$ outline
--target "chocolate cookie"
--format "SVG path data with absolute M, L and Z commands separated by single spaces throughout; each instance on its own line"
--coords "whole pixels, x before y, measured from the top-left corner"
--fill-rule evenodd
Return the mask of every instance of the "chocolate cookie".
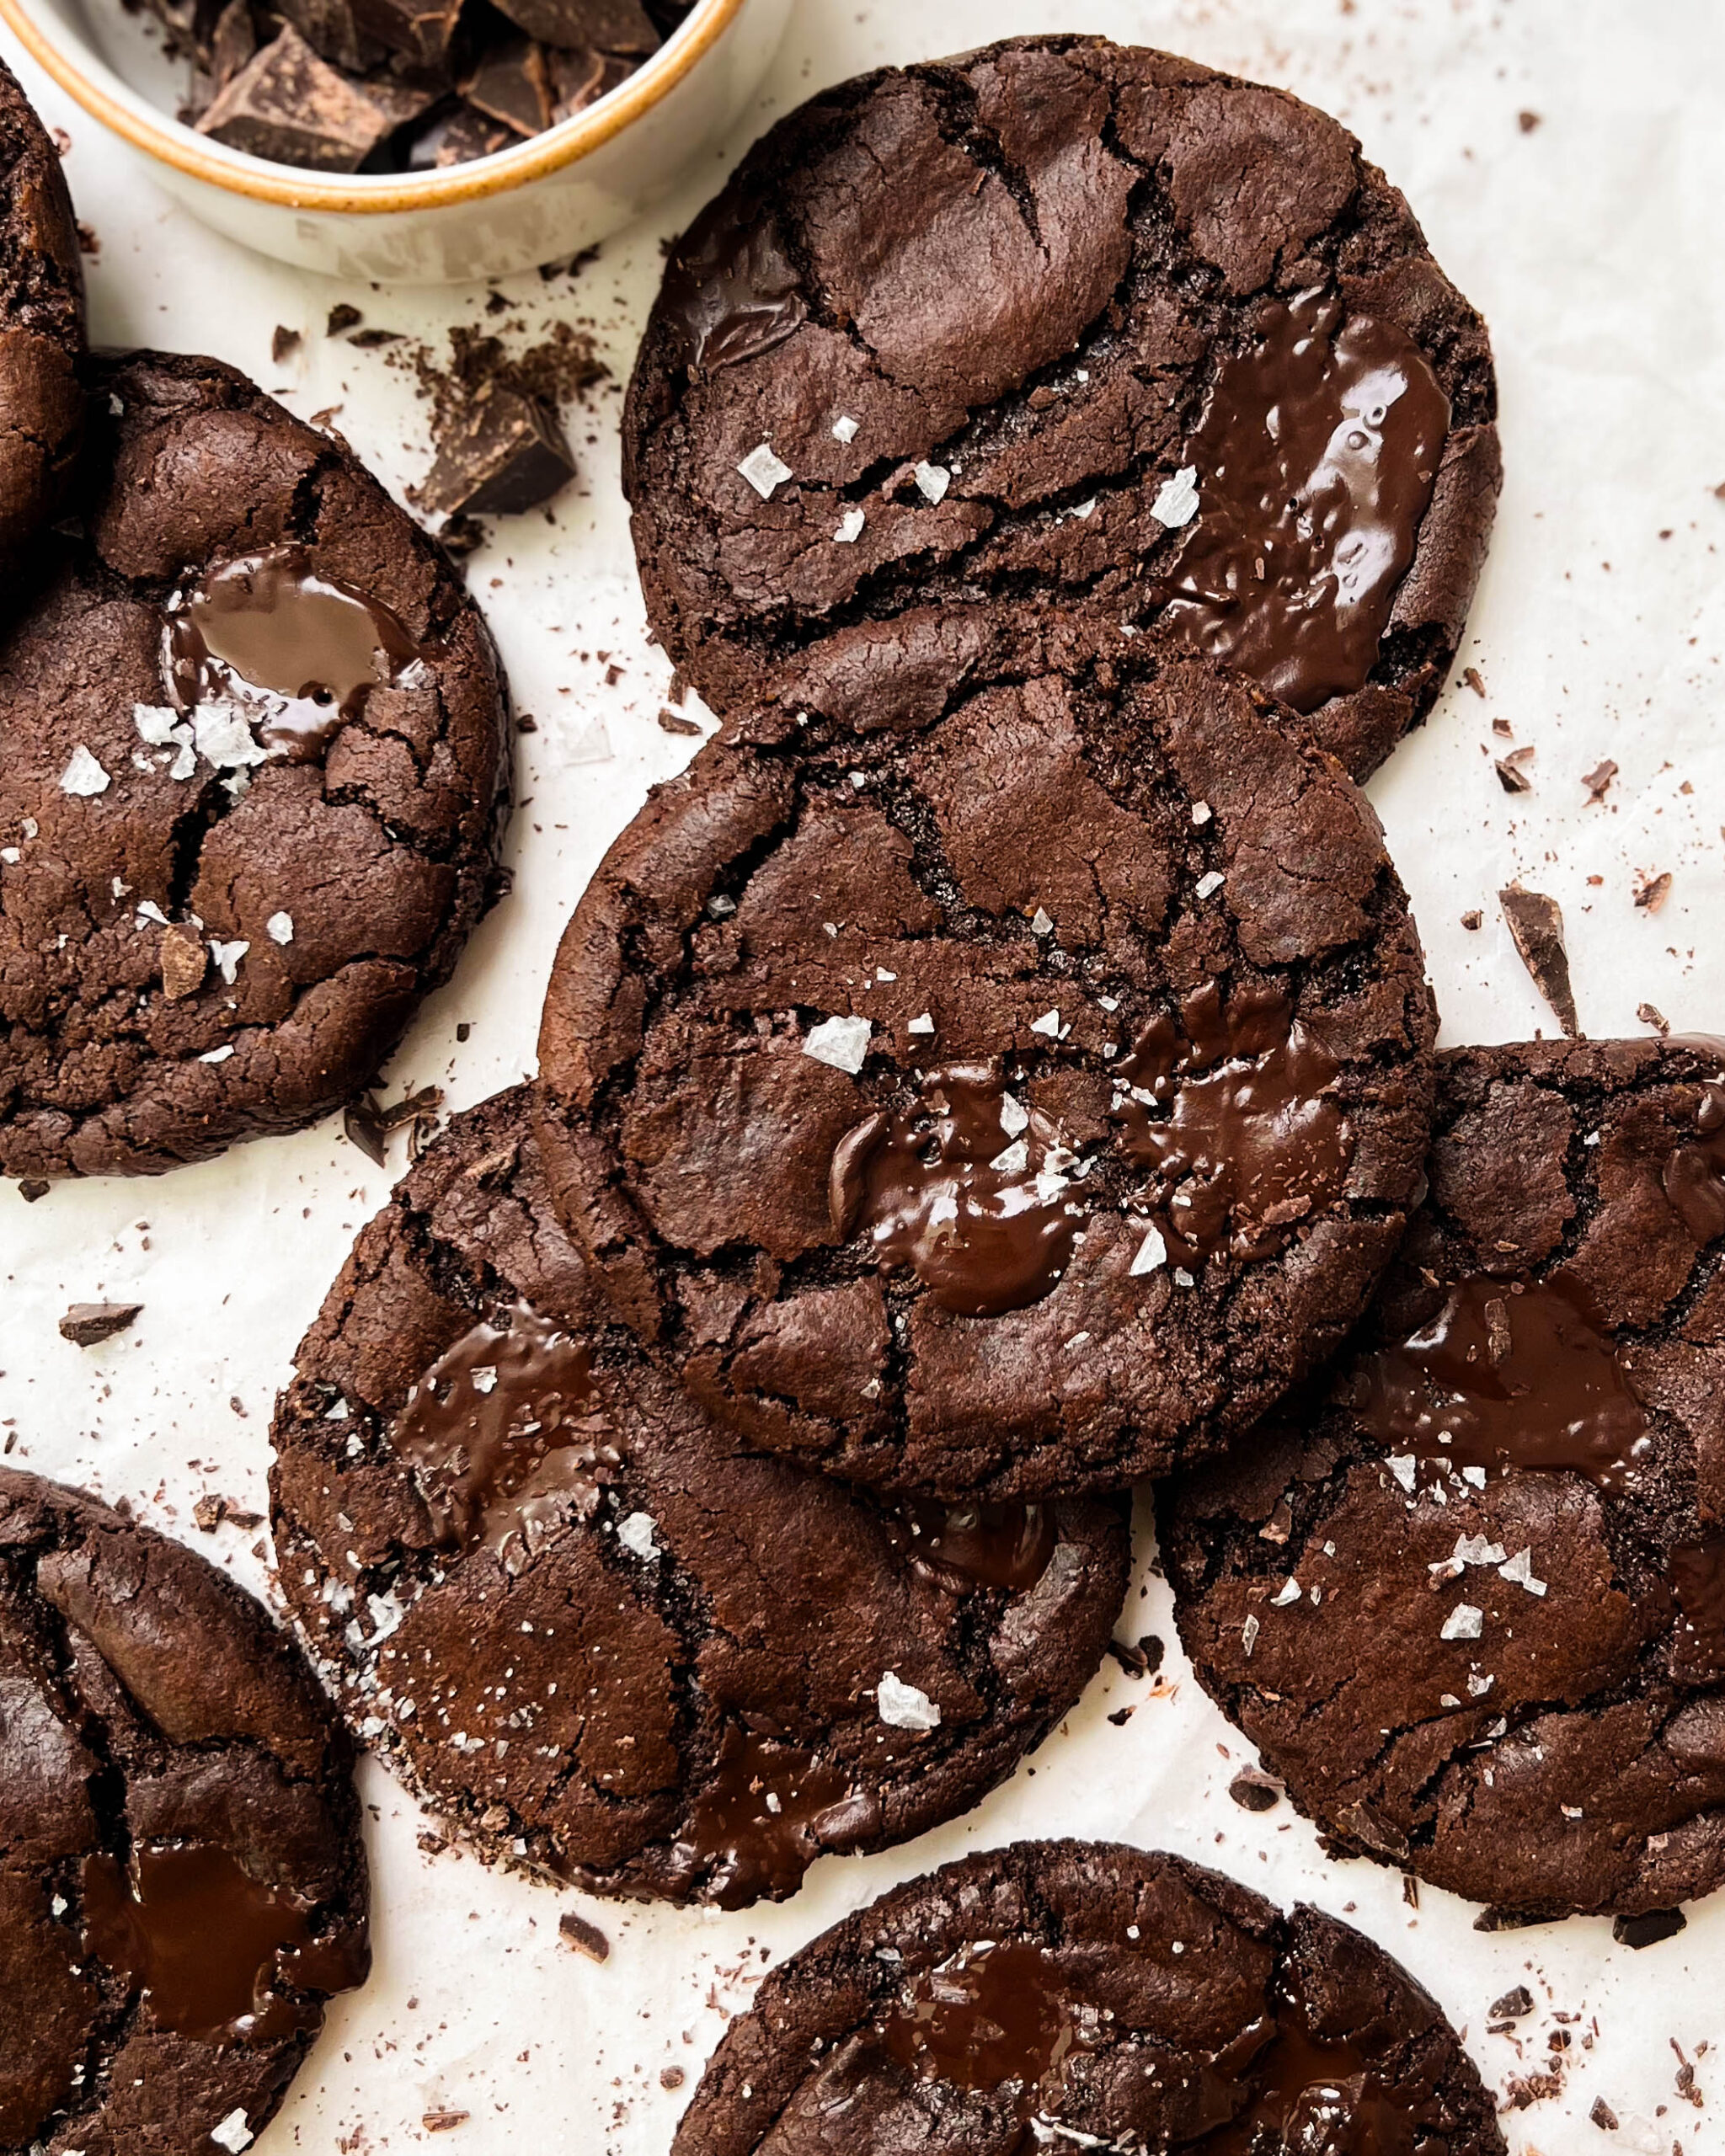
M 555 1223 L 521 1088 L 465 1113 L 416 1166 L 360 1240 L 306 1342 L 275 1421 L 275 1524 L 285 1588 L 363 1734 L 482 1848 L 606 1893 L 738 1905 L 793 1893 L 820 1852 L 874 1850 L 960 1814 L 980 1800 L 1071 1705 L 1100 1662 L 1126 1586 L 1127 1518 L 1117 1502 L 1002 1507 L 884 1506 L 782 1463 L 750 1457 L 644 1358 L 590 1289 L 585 1261 Z
M 1441 1058 L 1430 1193 L 1358 1337 L 1326 1386 L 1218 1466 L 1171 1492 L 1162 1536 L 1184 1639 L 1202 1680 L 1306 1808 L 1339 1842 L 1467 1897 L 1525 1917 L 1664 1909 L 1725 1879 L 1725 1043 L 1552 1043 L 1461 1051 Z
M 0 567 L 12 578 L 22 566 L 25 550 L 54 517 L 73 471 L 84 424 L 85 398 L 74 371 L 84 347 L 84 298 L 80 248 L 72 206 L 57 153 L 13 74 L 0 63 Z
M 640 353 L 625 414 L 625 480 L 650 621 L 673 657 L 722 710 L 744 700 L 841 624 L 889 620 L 913 605 L 1057 600 L 1231 662 L 1307 715 L 1316 736 L 1361 777 L 1430 709 L 1453 656 L 1482 561 L 1500 478 L 1493 375 L 1484 325 L 1435 266 L 1411 211 L 1338 124 L 1289 95 L 1156 52 L 1064 35 L 1010 41 L 952 61 L 878 72 L 824 92 L 766 135 L 675 249 Z
M 1258 1415 L 1343 1335 L 1397 1244 L 1429 1129 L 1432 1011 L 1415 930 L 1372 812 L 1339 769 L 1242 678 L 1202 659 L 1072 644 L 1029 664 L 1018 638 L 966 666 L 976 617 L 915 616 L 884 640 L 839 639 L 827 677 L 745 718 L 653 799 L 607 857 L 572 919 L 553 969 L 541 1038 L 541 1133 L 553 1188 L 616 1308 L 709 1406 L 761 1444 L 879 1487 L 1020 1499 L 1110 1487 L 1201 1454 Z
M 1029 1842 L 969 1857 L 897 1889 L 827 1932 L 764 1980 L 750 2011 L 731 2024 L 679 2129 L 674 2156 L 1017 2156 L 1049 2145 L 1257 2156 L 1489 2156 L 1505 2147 L 1477 2071 L 1434 2001 L 1375 1943 L 1316 1909 L 1300 1906 L 1286 1916 L 1246 1887 L 1178 1858 L 1115 1845 Z
M 369 1970 L 366 1872 L 348 1741 L 298 1651 L 257 1604 L 201 1558 L 81 1493 L 0 1467 L 0 2149 L 8 2156 L 190 2156 L 246 2148 L 274 2115 L 323 2023 L 325 1999 L 363 1982 Z
M 337 440 L 303 426 L 232 370 L 210 360 L 137 354 L 99 372 L 104 477 L 80 535 L 56 542 L 29 609 L 0 649 L 0 1173 L 18 1177 L 158 1171 L 260 1132 L 293 1129 L 334 1107 L 371 1076 L 422 995 L 445 978 L 490 894 L 505 776 L 505 693 L 488 632 L 452 567 Z

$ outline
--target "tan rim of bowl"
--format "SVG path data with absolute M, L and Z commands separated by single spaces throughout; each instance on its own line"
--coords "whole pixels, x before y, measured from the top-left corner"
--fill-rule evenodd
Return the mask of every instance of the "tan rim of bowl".
M 289 208 L 376 214 L 470 202 L 513 189 L 589 156 L 650 109 L 714 46 L 747 0 L 701 0 L 672 40 L 592 108 L 514 147 L 441 173 L 408 178 L 322 179 L 238 152 L 222 154 L 182 124 L 134 107 L 88 78 L 51 40 L 19 0 L 0 0 L 0 15 L 38 64 L 88 112 L 134 147 L 190 177 L 232 192 Z

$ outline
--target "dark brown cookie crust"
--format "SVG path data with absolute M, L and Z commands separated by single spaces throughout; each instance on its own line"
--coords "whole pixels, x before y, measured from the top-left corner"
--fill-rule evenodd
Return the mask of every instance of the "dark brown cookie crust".
M 916 1562 L 888 1541 L 881 1506 L 783 1464 L 750 1457 L 644 1360 L 592 1292 L 581 1255 L 556 1224 L 529 1125 L 525 1088 L 463 1113 L 406 1177 L 388 1209 L 366 1230 L 306 1342 L 275 1421 L 275 1528 L 286 1591 L 357 1722 L 413 1785 L 485 1851 L 527 1861 L 602 1893 L 736 1903 L 760 1895 L 695 1847 L 729 1737 L 745 1726 L 841 1770 L 862 1799 L 787 1860 L 772 1892 L 787 1893 L 821 1849 L 864 1851 L 900 1841 L 974 1806 L 1071 1705 L 1099 1664 L 1124 1590 L 1130 1545 L 1120 1504 L 1068 1502 L 1054 1509 L 1047 1569 L 1027 1593 L 970 1585 Z M 586 1344 L 620 1463 L 591 1518 L 553 1538 L 512 1576 L 483 1547 L 455 1559 L 437 1549 L 419 1485 L 390 1441 L 409 1389 L 473 1323 L 522 1299 Z M 939 1730 L 910 1735 L 882 1721 L 874 1694 L 886 1668 L 941 1706 Z M 617 1526 L 638 1513 L 653 1521 L 654 1560 L 621 1546 Z
M 1101 654 L 1057 623 L 991 632 L 969 614 L 908 616 L 890 633 L 836 639 L 783 705 L 759 709 L 656 795 L 607 857 L 572 919 L 553 972 L 541 1038 L 541 1134 L 553 1190 L 617 1310 L 707 1402 L 755 1441 L 876 1486 L 1019 1498 L 1110 1487 L 1204 1452 L 1250 1420 L 1341 1338 L 1398 1241 L 1428 1131 L 1433 1015 L 1416 933 L 1374 816 L 1344 775 L 1243 680 L 1198 659 L 1162 659 L 1133 639 Z M 1204 983 L 1279 992 L 1333 1054 L 1354 1150 L 1346 1178 L 1260 1260 L 1142 1271 L 1141 1177 L 1113 1144 L 1111 1058 Z M 865 1238 L 834 1230 L 828 1169 L 840 1140 L 871 1113 L 913 1098 L 919 1070 L 1002 1054 L 1071 1145 L 1097 1154 L 1084 1241 L 1053 1292 L 1007 1314 L 978 1318 L 940 1307 L 910 1269 L 879 1273 Z M 804 1043 L 829 1014 L 871 1019 L 868 1064 L 857 1077 L 815 1062 Z
M 1371 2063 L 1399 2108 L 1418 2105 L 1432 2121 L 1422 2147 L 1450 2156 L 1493 2156 L 1505 2146 L 1477 2070 L 1430 1996 L 1379 1947 L 1338 1921 L 1305 1905 L 1285 1915 L 1248 1889 L 1177 1857 L 1112 1845 L 1066 1841 L 1021 1844 L 967 1858 L 899 1888 L 834 1927 L 765 1978 L 750 2011 L 731 2024 L 680 2127 L 672 2156 L 750 2156 L 768 2144 L 778 2156 L 1007 2156 L 1029 2137 L 1007 2090 L 967 2090 L 937 2078 L 920 2081 L 869 2044 L 872 2028 L 918 1977 L 979 1940 L 1042 1946 L 1062 1979 L 1115 2018 L 1097 2050 L 1069 2060 L 1055 2122 L 1104 2144 L 1172 2150 L 1213 2146 L 1213 2129 L 1247 2110 L 1258 2089 L 1262 2022 L 1279 2009 L 1320 2042 L 1348 2041 Z
M 1551 1043 L 1455 1052 L 1440 1058 L 1430 1194 L 1334 1383 L 1219 1465 L 1166 1492 L 1162 1539 L 1184 1640 L 1202 1682 L 1334 1840 L 1498 1909 L 1533 1918 L 1661 1909 L 1714 1888 L 1725 1876 L 1725 1769 L 1720 1677 L 1687 1673 L 1667 1576 L 1672 1552 L 1715 1534 L 1725 1512 L 1718 1401 L 1725 1387 L 1725 1283 L 1720 1242 L 1696 1235 L 1666 1194 L 1666 1164 L 1697 1143 L 1696 1108 L 1725 1065 L 1725 1049 L 1674 1042 Z M 1411 1495 L 1345 1402 L 1375 1349 L 1430 1321 L 1454 1282 L 1481 1273 L 1537 1283 L 1561 1272 L 1585 1283 L 1648 1412 L 1653 1450 L 1638 1474 L 1611 1490 L 1577 1472 L 1519 1468 L 1477 1488 L 1451 1475 L 1437 1504 L 1423 1468 Z M 1484 1561 L 1453 1562 L 1461 1536 L 1514 1556 L 1526 1548 L 1541 1596 Z M 1455 1604 L 1481 1609 L 1481 1637 L 1440 1638 Z M 1276 1605 L 1290 1577 L 1302 1593 Z
M 0 1936 L 0 2148 L 6 2154 L 205 2156 L 214 2129 L 238 2112 L 251 2135 L 262 2134 L 321 2026 L 328 1993 L 363 1980 L 368 1967 L 367 1875 L 348 1740 L 300 1652 L 259 1604 L 200 1556 L 77 1492 L 0 1468 L 0 1894 L 6 1903 Z M 318 1945 L 321 1974 L 277 1963 L 266 1987 L 270 2027 L 205 2036 L 162 2025 L 152 1993 L 142 1996 L 81 1943 L 89 1919 L 83 1882 L 87 1860 L 191 1844 L 230 1852 L 254 1884 L 293 1896 Z
M 1368 680 L 1312 714 L 1315 734 L 1361 778 L 1431 709 L 1453 657 L 1484 557 L 1499 483 L 1495 383 L 1484 325 L 1434 264 L 1409 207 L 1339 125 L 1285 93 L 1220 76 L 1185 60 L 1088 37 L 1017 40 L 958 60 L 870 74 L 827 90 L 778 124 L 745 158 L 709 216 L 755 233 L 754 280 L 779 294 L 776 342 L 696 366 L 675 318 L 676 280 L 651 317 L 625 408 L 625 480 L 649 618 L 667 649 L 722 712 L 750 698 L 833 629 L 931 602 L 990 606 L 1018 597 L 1087 607 L 1108 623 L 1151 622 L 1181 539 L 1151 515 L 1161 486 L 1176 470 L 1218 365 L 1252 344 L 1268 302 L 1321 286 L 1412 339 L 1434 369 L 1452 411 L 1434 492 Z M 795 475 L 763 502 L 736 468 L 765 440 Z M 913 479 L 919 462 L 953 474 L 943 497 L 927 500 Z M 842 517 L 866 515 L 851 543 L 833 543 Z M 844 418 L 860 422 L 849 441 L 831 430 Z
M 0 184 L 3 184 L 5 208 L 0 215 L 0 567 L 10 576 L 19 569 L 26 547 L 53 519 L 72 478 L 84 426 L 85 398 L 75 370 L 84 347 L 84 296 L 81 256 L 72 211 L 59 157 L 13 74 L 0 63 Z
M 260 1133 L 296 1129 L 337 1105 L 372 1075 L 423 995 L 445 979 L 492 892 L 508 771 L 505 688 L 487 629 L 446 556 L 399 510 L 341 441 L 305 427 L 236 371 L 211 360 L 144 353 L 98 371 L 103 481 L 80 537 L 59 547 L 27 613 L 0 648 L 0 1173 L 13 1176 L 156 1172 Z M 392 610 L 423 650 L 418 680 L 377 688 L 316 760 L 260 764 L 237 800 L 211 760 L 176 778 L 174 746 L 147 747 L 136 713 L 163 706 L 160 605 L 187 569 L 285 544 L 302 544 L 314 571 L 345 579 Z M 175 941 L 205 962 L 193 992 L 167 993 Z M 230 984 L 208 946 L 248 944 Z M 64 783 L 86 757 L 99 766 L 82 794 Z

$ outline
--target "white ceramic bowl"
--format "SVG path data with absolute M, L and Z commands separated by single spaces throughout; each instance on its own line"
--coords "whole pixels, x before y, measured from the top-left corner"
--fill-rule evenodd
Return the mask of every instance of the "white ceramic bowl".
M 412 175 L 318 175 L 261 160 L 209 139 L 170 116 L 178 71 L 168 72 L 118 0 L 0 0 L 0 14 L 41 67 L 88 111 L 147 161 L 157 180 L 208 225 L 272 257 L 342 278 L 413 284 L 467 280 L 510 273 L 586 248 L 614 232 L 667 191 L 684 167 L 724 135 L 758 85 L 783 33 L 791 0 L 699 0 L 676 33 L 641 68 L 586 111 L 501 153 L 441 171 Z

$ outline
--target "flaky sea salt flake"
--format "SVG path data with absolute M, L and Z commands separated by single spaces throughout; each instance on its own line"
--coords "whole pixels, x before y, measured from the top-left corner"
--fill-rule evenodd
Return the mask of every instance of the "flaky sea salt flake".
M 1060 1031 L 1060 1014 L 1057 1009 L 1051 1009 L 1030 1024 L 1029 1031 L 1052 1038 L 1058 1038 Z
M 1531 1548 L 1528 1546 L 1522 1549 L 1499 1566 L 1499 1574 L 1507 1582 L 1522 1585 L 1530 1594 L 1543 1598 L 1547 1591 L 1547 1582 L 1534 1576 L 1531 1565 Z
M 850 415 L 842 415 L 834 422 L 830 430 L 833 436 L 842 444 L 847 445 L 852 442 L 860 430 L 860 422 Z
M 737 471 L 763 499 L 770 499 L 777 488 L 793 477 L 792 469 L 778 457 L 768 441 L 763 441 L 736 467 Z
M 235 984 L 238 964 L 252 947 L 248 940 L 222 941 L 212 939 L 209 944 L 211 956 L 225 983 L 230 986 Z
M 1477 1639 L 1482 1636 L 1483 1612 L 1478 1607 L 1461 1603 L 1456 1605 L 1445 1620 L 1440 1631 L 1440 1638 L 1445 1641 Z
M 266 933 L 274 942 L 284 946 L 291 942 L 294 937 L 294 924 L 291 915 L 283 910 L 270 915 L 265 922 Z
M 902 1682 L 894 1672 L 887 1671 L 881 1675 L 877 1693 L 878 1709 L 880 1720 L 888 1726 L 926 1733 L 940 1726 L 943 1714 L 940 1707 L 919 1689 Z
M 1028 1128 L 1029 1121 L 1028 1111 L 1015 1097 L 1007 1092 L 1002 1092 L 999 1114 L 1000 1125 L 1008 1138 L 1016 1137 Z
M 1186 526 L 1198 512 L 1197 467 L 1189 466 L 1180 468 L 1174 476 L 1164 482 L 1151 505 L 1151 515 L 1167 529 L 1177 529 Z
M 59 783 L 61 792 L 77 797 L 93 797 L 106 791 L 110 783 L 109 775 L 87 747 L 80 744 L 74 750 L 61 775 Z
M 802 1053 L 814 1059 L 853 1075 L 860 1072 L 867 1056 L 872 1029 L 871 1022 L 864 1017 L 833 1016 L 812 1027 L 803 1042 Z
M 943 499 L 950 486 L 951 474 L 948 469 L 923 460 L 913 467 L 913 476 L 919 490 L 931 504 L 937 504 Z
M 1148 1230 L 1130 1265 L 1130 1275 L 1134 1277 L 1149 1274 L 1163 1266 L 1167 1259 L 1166 1241 L 1160 1231 L 1152 1225 Z
M 1222 887 L 1226 880 L 1224 872 L 1210 871 L 1199 878 L 1195 887 L 1195 894 L 1199 900 L 1206 899 Z
M 1277 1594 L 1272 1598 L 1270 1606 L 1276 1608 L 1285 1608 L 1299 1602 L 1301 1597 L 1302 1590 L 1296 1577 L 1290 1577 Z
M 833 543 L 847 545 L 856 543 L 865 527 L 866 514 L 861 507 L 854 507 L 846 511 L 833 535 Z
M 1405 1491 L 1411 1494 L 1415 1488 L 1417 1464 L 1415 1456 L 1411 1454 L 1387 1456 L 1386 1464 L 1393 1477 Z
M 659 1546 L 655 1539 L 656 1520 L 646 1512 L 637 1510 L 619 1523 L 617 1531 L 617 1540 L 622 1545 L 643 1560 L 649 1560 L 659 1555 Z
M 238 2156 L 252 2145 L 254 2137 L 248 2126 L 246 2112 L 241 2108 L 237 2108 L 222 2119 L 211 2132 L 210 2139 L 232 2156 Z

